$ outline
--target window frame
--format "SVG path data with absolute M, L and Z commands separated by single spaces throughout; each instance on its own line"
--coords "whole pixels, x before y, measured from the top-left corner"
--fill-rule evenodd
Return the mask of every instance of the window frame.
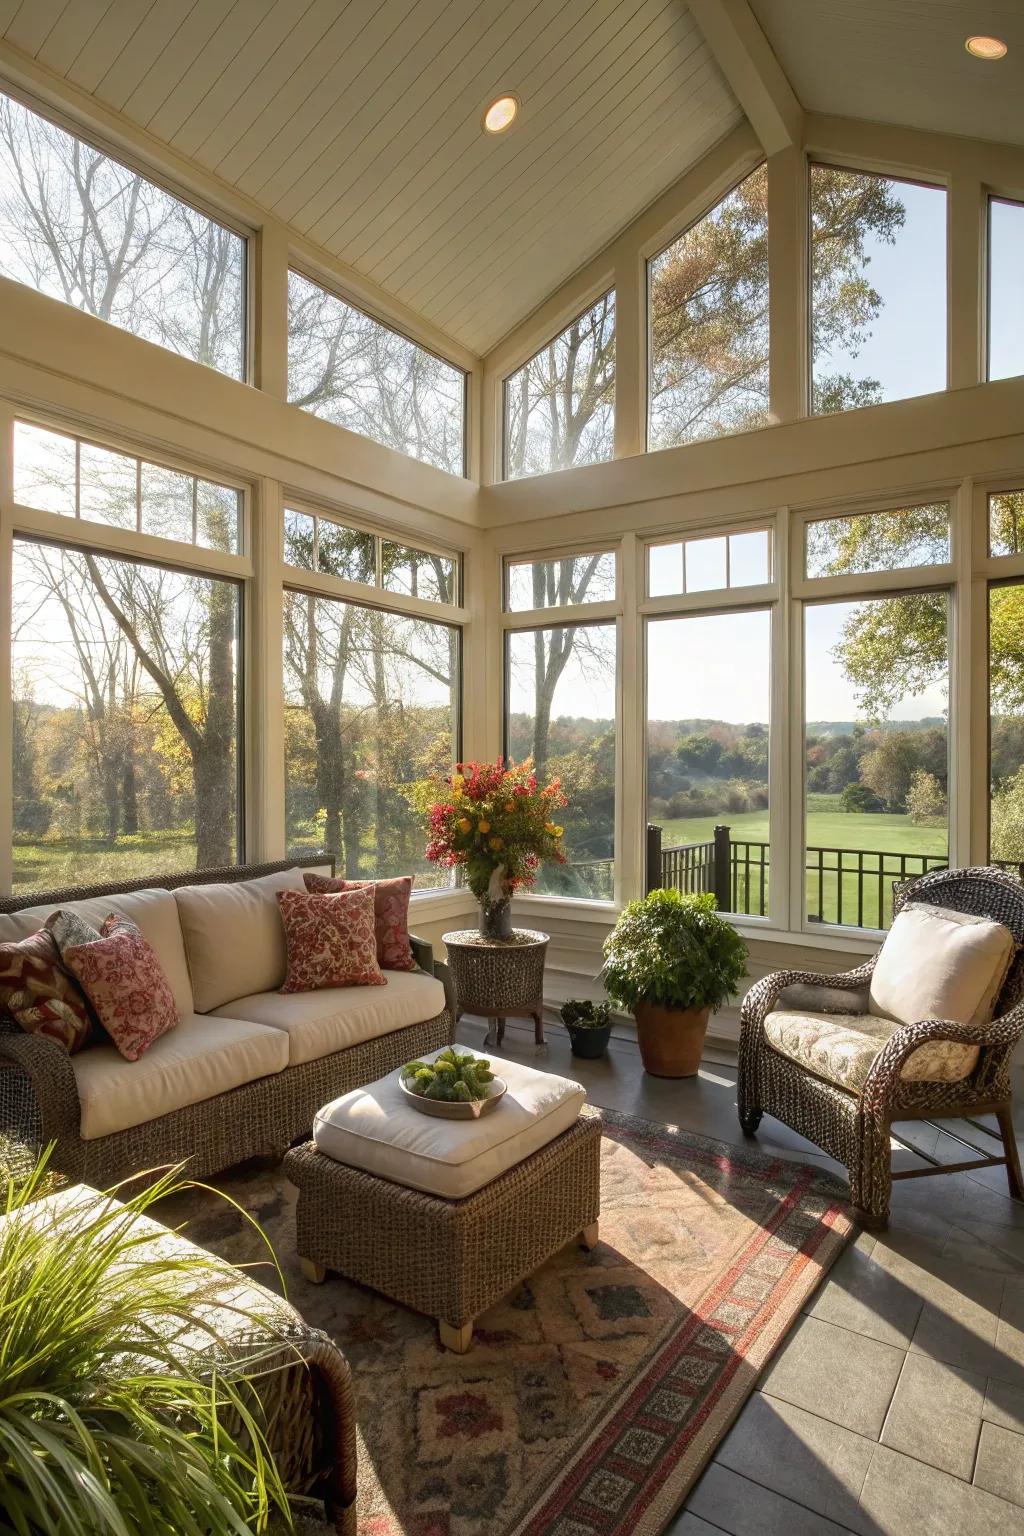
M 984 244 L 984 287 L 980 295 L 981 313 L 983 364 L 981 378 L 982 383 L 998 382 L 1002 379 L 1020 377 L 1020 374 L 1000 375 L 994 380 L 991 371 L 993 317 L 992 294 L 992 212 L 994 203 L 1006 204 L 1020 209 L 1024 221 L 1024 196 L 1010 196 L 986 187 L 984 213 L 982 221 L 982 236 Z
M 470 406 L 471 372 L 435 346 L 425 342 L 400 324 L 384 319 L 363 301 L 353 298 L 340 279 L 319 269 L 315 263 L 304 259 L 293 251 L 288 251 L 287 274 L 294 273 L 371 321 L 457 372 L 462 379 L 461 438 L 461 467 L 455 478 L 469 479 L 471 415 Z M 394 448 L 341 423 L 336 423 L 307 408 L 294 406 L 303 413 L 364 438 L 440 473 L 450 473 L 441 467 Z M 291 333 L 286 314 L 286 374 L 291 351 Z M 285 393 L 286 403 L 293 405 Z
M 777 549 L 777 517 L 770 514 L 758 518 L 725 520 L 718 524 L 703 524 L 672 533 L 646 536 L 643 541 L 643 577 L 641 587 L 645 613 L 656 614 L 662 611 L 674 613 L 678 610 L 703 611 L 711 604 L 717 607 L 748 606 L 748 598 L 763 596 L 770 600 L 777 600 L 780 585 Z M 679 543 L 683 544 L 708 539 L 760 532 L 767 532 L 769 579 L 763 583 L 725 587 L 688 593 L 649 595 L 651 549 Z M 737 593 L 742 597 L 739 603 L 733 601 Z

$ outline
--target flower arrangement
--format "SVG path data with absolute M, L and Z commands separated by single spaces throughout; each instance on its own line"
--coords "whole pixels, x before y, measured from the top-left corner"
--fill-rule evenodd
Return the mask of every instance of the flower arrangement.
M 465 868 L 468 886 L 481 905 L 481 932 L 490 937 L 506 937 L 511 931 L 510 901 L 514 891 L 532 886 L 543 861 L 565 863 L 563 843 L 564 829 L 554 818 L 567 802 L 557 778 L 540 787 L 530 759 L 518 764 L 499 758 L 495 763 L 459 763 L 451 775 L 424 780 L 416 789 L 416 802 L 425 816 L 429 834 L 426 857 L 436 864 Z

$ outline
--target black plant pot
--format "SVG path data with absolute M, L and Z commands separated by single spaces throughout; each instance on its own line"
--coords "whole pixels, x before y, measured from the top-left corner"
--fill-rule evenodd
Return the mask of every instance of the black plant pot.
M 577 1057 L 589 1059 L 598 1059 L 606 1053 L 611 1033 L 611 1023 L 600 1027 L 581 1027 L 570 1024 L 566 1025 L 570 1038 L 572 1054 Z

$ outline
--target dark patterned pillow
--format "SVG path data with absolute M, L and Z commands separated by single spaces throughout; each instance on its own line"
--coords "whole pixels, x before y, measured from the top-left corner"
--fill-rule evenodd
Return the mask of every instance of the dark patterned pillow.
M 91 1040 L 93 1029 L 88 1003 L 76 980 L 63 967 L 59 950 L 49 929 L 45 928 L 19 941 L 0 944 L 0 1012 L 8 1013 L 26 1033 L 36 1033 L 55 1039 L 72 1054 L 80 1050 Z

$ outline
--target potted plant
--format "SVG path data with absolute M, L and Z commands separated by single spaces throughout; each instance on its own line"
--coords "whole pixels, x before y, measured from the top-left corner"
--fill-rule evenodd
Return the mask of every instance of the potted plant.
M 652 1075 L 674 1078 L 692 1076 L 698 1071 L 710 1012 L 724 1004 L 746 974 L 746 946 L 733 927 L 719 915 L 713 894 L 683 894 L 673 889 L 659 889 L 625 907 L 604 946 L 605 963 L 600 977 L 612 999 L 635 1014 L 642 1065 Z
M 561 1006 L 560 1014 L 569 1034 L 572 1054 L 580 1058 L 597 1059 L 605 1054 L 611 1033 L 610 1006 L 608 1002 L 597 1002 L 587 999 L 570 999 Z
M 495 763 L 459 763 L 451 775 L 429 778 L 412 787 L 411 797 L 425 818 L 430 836 L 425 855 L 430 861 L 450 868 L 464 867 L 470 889 L 480 905 L 480 934 L 488 939 L 511 937 L 511 897 L 516 890 L 532 887 L 542 862 L 564 863 L 563 828 L 553 818 L 567 803 L 557 778 L 540 787 L 529 759 L 519 764 L 499 758 Z

